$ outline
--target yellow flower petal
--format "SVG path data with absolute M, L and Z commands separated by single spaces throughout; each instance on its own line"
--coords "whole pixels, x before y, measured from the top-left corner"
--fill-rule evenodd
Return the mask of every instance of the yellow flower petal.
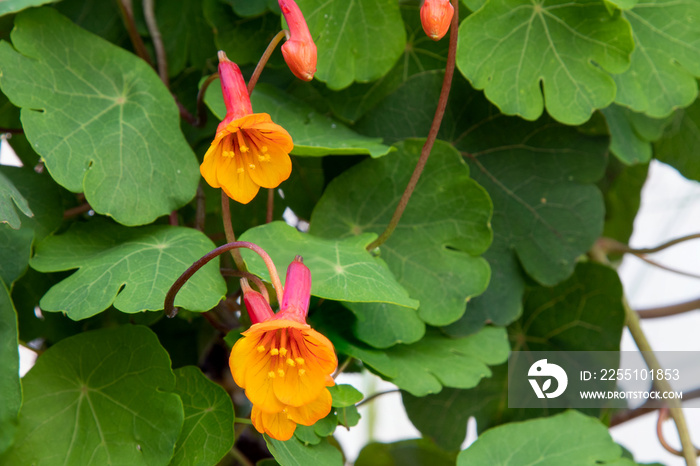
M 258 432 L 265 433 L 276 440 L 285 441 L 290 439 L 294 433 L 297 424 L 291 420 L 286 412 L 272 413 L 266 413 L 261 411 L 254 404 L 251 414 L 251 421 Z
M 329 414 L 331 410 L 332 398 L 328 389 L 324 388 L 316 399 L 310 403 L 299 407 L 288 407 L 287 409 L 289 416 L 294 422 L 307 426 L 312 425 Z

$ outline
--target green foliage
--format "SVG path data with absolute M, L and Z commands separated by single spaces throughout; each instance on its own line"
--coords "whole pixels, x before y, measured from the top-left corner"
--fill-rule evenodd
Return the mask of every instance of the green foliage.
M 8 290 L 4 283 L 0 279 L 0 455 L 11 445 L 15 433 L 17 416 L 22 402 L 22 389 L 19 377 L 19 360 L 17 326 L 17 319 L 13 303 Z
M 509 337 L 514 350 L 548 351 L 618 351 L 624 320 L 624 310 L 622 304 L 622 286 L 615 272 L 607 267 L 595 264 L 582 263 L 576 269 L 576 273 L 568 280 L 554 287 L 544 287 L 540 286 L 528 288 L 523 302 L 524 310 L 522 317 L 508 328 Z M 422 433 L 431 438 L 440 446 L 448 450 L 457 450 L 466 437 L 466 421 L 471 415 L 476 417 L 479 431 L 483 431 L 491 426 L 514 420 L 520 420 L 549 414 L 552 410 L 525 409 L 521 410 L 507 409 L 507 390 L 508 382 L 507 365 L 493 368 L 493 377 L 485 380 L 472 390 L 458 390 L 446 389 L 436 395 L 420 398 L 408 393 L 402 395 L 409 418 Z
M 29 206 L 27 201 L 8 178 L 0 172 L 0 223 L 8 224 L 12 229 L 17 230 L 21 224 L 21 219 L 17 210 L 27 217 L 31 217 L 34 215 Z
M 112 216 L 125 225 L 147 224 L 192 200 L 196 188 L 197 176 L 192 153 L 179 130 L 176 105 L 154 72 L 140 59 L 79 28 L 51 9 L 37 9 L 18 14 L 12 36 L 14 48 L 5 42 L 0 43 L 0 87 L 13 103 L 22 108 L 22 125 L 33 149 L 42 156 L 51 175 L 61 185 L 74 192 L 83 192 L 96 212 Z
M 54 312 L 62 311 L 75 320 L 83 319 L 94 315 L 113 305 L 122 312 L 131 313 L 163 309 L 163 301 L 169 287 L 193 262 L 213 248 L 212 242 L 198 231 L 181 227 L 157 226 L 130 228 L 104 222 L 91 222 L 83 224 L 76 224 L 64 234 L 50 237 L 38 245 L 30 266 L 45 273 L 79 268 L 77 272 L 50 289 L 41 302 L 42 309 Z M 175 301 L 175 305 L 194 311 L 207 311 L 219 302 L 224 292 L 224 283 L 216 268 L 215 260 L 185 285 Z
M 596 419 L 585 416 L 575 411 L 570 411 L 547 419 L 535 420 L 501 426 L 483 433 L 472 446 L 458 455 L 457 466 L 464 466 L 474 464 L 488 464 L 496 466 L 529 464 L 535 461 L 540 465 L 555 466 L 564 463 L 573 466 L 583 466 L 603 464 L 619 464 L 622 450 L 612 439 L 605 426 Z
M 234 420 L 233 408 L 228 394 L 218 385 L 211 381 L 196 367 L 188 366 L 175 370 L 176 382 L 175 391 L 181 398 L 184 409 L 184 423 L 176 444 L 174 455 L 169 464 L 176 465 L 216 464 L 233 446 L 234 436 L 233 424 Z
M 614 80 L 608 73 L 621 73 L 629 67 L 631 53 L 634 47 L 629 24 L 618 13 L 610 14 L 602 0 L 578 0 L 573 2 L 549 0 L 540 3 L 521 0 L 493 0 L 462 22 L 457 62 L 460 70 L 472 83 L 476 89 L 484 89 L 486 96 L 506 114 L 519 115 L 528 120 L 539 119 L 545 105 L 550 115 L 557 120 L 570 125 L 580 124 L 587 121 L 594 109 L 607 107 L 615 99 L 616 88 Z
M 294 143 L 293 154 L 305 156 L 322 156 L 332 154 L 338 155 L 349 154 L 368 154 L 375 158 L 386 154 L 390 151 L 389 147 L 381 144 L 381 138 L 370 138 L 356 133 L 338 121 L 318 113 L 312 107 L 274 87 L 262 84 L 257 86 L 251 98 L 254 111 L 270 114 L 274 121 L 284 127 L 292 136 Z M 211 85 L 207 90 L 205 101 L 214 114 L 223 120 L 226 114 L 226 110 L 220 86 Z
M 402 285 L 411 291 L 412 296 L 421 302 L 417 315 L 421 320 L 432 325 L 446 325 L 463 316 L 468 299 L 484 291 L 489 278 L 488 264 L 479 256 L 487 249 L 491 239 L 489 224 L 491 204 L 483 189 L 471 179 L 469 170 L 458 153 L 448 145 L 438 144 L 434 149 L 400 225 L 389 240 L 381 246 L 380 253 Z M 367 232 L 381 233 L 390 221 L 393 210 L 387 208 L 379 216 L 373 206 L 379 204 L 390 206 L 396 205 L 419 157 L 423 141 L 408 141 L 398 145 L 396 153 L 378 160 L 364 162 L 335 179 L 327 189 L 312 215 L 310 232 L 330 238 L 343 238 Z M 395 312 L 393 307 L 359 306 L 350 307 L 359 317 L 358 335 L 361 339 L 379 347 L 386 347 L 399 342 L 416 341 L 408 332 L 398 333 L 405 313 Z M 449 280 L 448 276 L 461 276 L 458 284 Z M 372 332 L 387 329 L 376 337 Z M 374 187 L 368 191 L 367 184 Z
M 115 463 L 139 465 L 168 465 L 183 424 L 183 404 L 175 391 L 175 377 L 170 367 L 170 360 L 154 334 L 146 328 L 137 326 L 125 326 L 114 329 L 106 329 L 83 333 L 57 343 L 37 360 L 36 364 L 23 380 L 24 400 L 14 445 L 3 458 L 4 464 L 100 464 Z
M 349 86 L 353 81 L 366 82 L 380 78 L 390 70 L 404 49 L 406 41 L 406 34 L 402 24 L 397 2 L 369 0 L 338 1 L 332 2 L 321 0 L 299 0 L 297 3 L 304 13 L 310 32 L 316 43 L 318 50 L 318 69 L 316 77 L 327 84 L 330 89 L 337 90 Z
M 406 291 L 393 277 L 383 260 L 371 256 L 365 247 L 377 236 L 369 234 L 338 240 L 329 240 L 302 233 L 282 222 L 274 222 L 247 231 L 239 240 L 253 242 L 267 251 L 279 271 L 284 271 L 297 254 L 302 256 L 305 264 L 311 271 L 313 278 L 311 292 L 314 296 L 341 301 L 360 302 L 386 302 L 412 308 L 417 307 L 417 302 L 409 297 Z M 264 278 L 269 277 L 265 264 L 258 254 L 245 250 L 242 254 L 252 272 Z
M 625 11 L 621 14 L 631 24 L 635 44 L 635 48 L 631 56 L 631 66 L 623 73 L 614 77 L 618 90 L 615 102 L 654 118 L 667 117 L 674 109 L 690 105 L 698 95 L 696 78 L 700 77 L 700 31 L 697 23 L 700 12 L 700 3 L 694 0 L 671 1 L 667 0 L 653 0 L 642 3 L 638 3 L 631 9 Z
M 313 277 L 307 323 L 332 341 L 343 371 L 379 377 L 398 386 L 408 417 L 425 438 L 364 445 L 355 465 L 364 465 L 635 464 L 604 432 L 610 414 L 601 410 L 513 409 L 506 406 L 510 350 L 618 351 L 625 318 L 623 289 L 615 270 L 599 264 L 604 236 L 626 243 L 632 234 L 649 165 L 654 158 L 674 166 L 686 178 L 700 181 L 700 99 L 700 0 L 461 0 L 455 71 L 447 94 L 449 37 L 436 42 L 424 35 L 417 0 L 297 0 L 318 49 L 317 73 L 311 83 L 296 80 L 275 46 L 251 97 L 254 111 L 266 113 L 294 137 L 291 177 L 246 204 L 229 203 L 234 235 L 267 250 L 282 280 L 294 257 L 301 254 Z M 24 166 L 0 168 L 0 464 L 193 464 L 242 463 L 333 466 L 351 462 L 333 435 L 366 422 L 371 433 L 380 410 L 357 411 L 362 400 L 383 403 L 370 388 L 363 394 L 347 381 L 330 387 L 331 411 L 310 426 L 299 425 L 288 442 L 272 439 L 250 426 L 251 403 L 230 376 L 230 347 L 250 325 L 231 253 L 224 253 L 193 274 L 175 296 L 176 317 L 164 317 L 164 300 L 170 287 L 193 263 L 232 236 L 223 220 L 221 192 L 201 181 L 198 166 L 226 112 L 219 80 L 213 81 L 203 97 L 198 88 L 217 68 L 217 50 L 226 51 L 248 81 L 271 39 L 287 24 L 276 0 L 157 1 L 152 16 L 147 3 L 136 1 L 126 16 L 121 2 L 97 0 L 0 0 L 0 131 Z M 280 306 L 264 262 L 250 250 L 240 250 L 249 272 L 264 280 L 273 311 Z M 18 375 L 18 344 L 39 354 L 35 367 L 21 380 Z M 460 454 L 469 417 L 476 417 L 479 440 Z

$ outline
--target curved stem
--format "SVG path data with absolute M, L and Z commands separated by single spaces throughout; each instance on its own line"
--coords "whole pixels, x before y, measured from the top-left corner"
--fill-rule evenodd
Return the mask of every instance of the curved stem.
M 143 0 L 143 8 L 144 18 L 152 40 L 155 49 L 158 72 L 162 82 L 169 88 L 169 83 L 167 58 L 161 34 L 158 27 L 154 9 L 154 0 Z
M 674 273 L 692 278 L 700 279 L 700 275 L 695 274 L 679 270 L 666 266 L 648 258 L 645 255 L 637 253 L 633 253 L 633 256 L 638 258 L 643 261 L 651 265 L 666 271 Z
M 657 432 L 657 436 L 663 448 L 667 450 L 670 453 L 677 456 L 682 457 L 684 456 L 684 453 L 673 448 L 665 439 L 663 432 L 662 426 L 664 421 L 668 418 L 668 414 L 669 410 L 666 406 L 660 409 L 656 428 Z M 696 456 L 700 456 L 700 449 L 695 448 L 695 452 Z
M 117 2 L 123 17 L 124 22 L 134 49 L 138 56 L 152 66 L 153 65 L 149 55 L 135 25 L 133 14 L 133 5 L 131 0 L 118 0 Z
M 640 310 L 636 311 L 640 318 L 645 319 L 650 319 L 671 316 L 695 310 L 700 309 L 700 298 L 677 304 L 659 307 Z
M 168 291 L 164 301 L 164 312 L 169 317 L 174 317 L 176 313 L 174 305 L 174 301 L 177 294 L 182 287 L 196 272 L 210 261 L 225 252 L 240 248 L 247 248 L 252 250 L 258 254 L 264 261 L 270 274 L 271 281 L 278 296 L 278 300 L 281 300 L 283 295 L 283 288 L 280 281 L 273 263 L 268 254 L 261 248 L 253 243 L 242 241 L 231 242 L 221 246 L 208 253 L 193 263 L 174 283 Z
M 638 314 L 628 306 L 627 300 L 623 298 L 627 326 L 648 367 L 654 371 L 663 370 L 661 365 L 658 360 L 641 327 L 640 320 Z M 680 438 L 684 457 L 688 466 L 697 466 L 697 458 L 695 448 L 692 443 L 687 425 L 682 409 L 681 402 L 676 398 L 666 400 L 667 405 L 674 421 Z M 659 391 L 670 392 L 674 390 L 666 379 L 662 378 L 653 382 Z
M 255 86 L 266 64 L 274 50 L 279 43 L 285 35 L 285 31 L 279 31 L 273 38 L 269 44 L 259 61 L 248 83 L 247 88 L 249 95 L 253 92 Z
M 609 427 L 614 427 L 628 421 L 660 409 L 664 406 L 662 401 L 653 399 L 650 399 L 636 409 L 623 410 L 615 413 L 612 417 Z M 683 391 L 683 402 L 699 398 L 700 398 L 700 388 L 689 391 Z
M 700 233 L 688 235 L 674 239 L 652 248 L 630 248 L 629 246 L 617 241 L 613 239 L 604 237 L 599 239 L 599 241 L 603 247 L 607 252 L 627 253 L 640 254 L 648 254 L 655 253 L 686 241 L 696 239 L 700 239 Z
M 354 359 L 351 355 L 343 362 L 343 364 L 337 368 L 335 372 L 332 376 L 333 379 L 337 378 L 349 365 Z
M 4 134 L 8 133 L 11 134 L 21 134 L 25 131 L 21 128 L 10 128 L 0 127 L 0 134 Z
M 269 294 L 262 280 L 258 277 L 250 273 L 239 270 L 225 268 L 221 268 L 220 271 L 223 276 L 229 276 L 243 278 L 252 281 L 260 291 L 260 292 L 268 303 L 270 302 Z
M 63 216 L 64 220 L 71 218 L 89 211 L 92 209 L 89 203 L 86 202 L 78 206 L 65 210 Z
M 200 183 L 198 186 L 195 198 L 196 199 L 195 228 L 196 229 L 203 232 L 205 227 L 206 213 L 206 200 L 204 191 Z
M 266 223 L 268 223 L 272 222 L 274 215 L 274 200 L 275 190 L 274 188 L 270 188 L 269 190 L 268 188 L 267 210 L 266 215 Z
M 450 29 L 449 49 L 445 73 L 436 111 L 428 135 L 417 164 L 393 215 L 384 232 L 375 240 L 367 246 L 367 250 L 371 251 L 385 242 L 390 237 L 397 226 L 408 204 L 427 162 L 441 125 L 448 99 L 454 73 L 459 23 L 459 0 L 452 0 L 454 11 Z
M 367 397 L 356 404 L 358 408 L 362 405 L 375 399 L 386 394 L 401 392 L 400 391 L 399 389 L 391 389 L 381 392 L 375 393 Z

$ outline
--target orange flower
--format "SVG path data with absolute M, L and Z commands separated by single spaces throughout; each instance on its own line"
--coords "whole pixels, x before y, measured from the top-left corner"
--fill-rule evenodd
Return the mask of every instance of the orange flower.
M 297 424 L 309 426 L 329 414 L 331 407 L 331 395 L 326 387 L 335 385 L 331 375 L 337 367 L 337 360 L 332 343 L 324 336 L 312 329 L 305 321 L 309 303 L 311 282 L 309 271 L 298 255 L 289 267 L 280 312 L 275 315 L 262 295 L 244 286 L 244 300 L 254 323 L 234 345 L 230 358 L 230 368 L 235 381 L 245 392 L 253 407 L 251 418 L 254 426 L 258 431 L 278 440 L 288 440 L 293 435 Z
M 215 188 L 222 188 L 229 197 L 245 205 L 254 198 L 260 187 L 275 188 L 291 175 L 291 161 L 288 154 L 293 149 L 293 142 L 288 132 L 273 122 L 267 113 L 253 114 L 244 79 L 237 65 L 229 60 L 223 51 L 219 51 L 219 72 L 227 113 L 226 118 L 219 124 L 215 138 L 205 155 L 199 171 L 209 185 Z
M 436 41 L 441 39 L 448 32 L 454 13 L 454 8 L 449 0 L 425 0 L 420 11 L 421 22 L 425 33 L 432 39 Z
M 290 69 L 296 77 L 305 81 L 311 81 L 316 71 L 317 59 L 317 48 L 311 36 L 302 12 L 294 0 L 278 0 L 278 3 L 287 23 L 289 27 L 289 32 L 288 39 L 281 48 L 283 56 Z

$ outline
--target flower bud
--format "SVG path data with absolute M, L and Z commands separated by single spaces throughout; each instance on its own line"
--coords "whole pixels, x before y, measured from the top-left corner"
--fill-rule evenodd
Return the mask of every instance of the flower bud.
M 294 75 L 300 79 L 307 81 L 312 80 L 316 71 L 317 57 L 317 51 L 316 46 L 311 37 L 308 27 L 301 11 L 294 0 L 278 0 L 279 5 L 282 12 L 289 27 L 289 33 L 286 41 L 281 48 L 283 56 L 288 66 Z
M 449 0 L 425 0 L 420 11 L 421 22 L 424 30 L 427 36 L 436 41 L 441 39 L 448 32 L 454 13 L 454 8 Z
M 244 287 L 244 292 L 243 299 L 252 324 L 254 324 L 265 321 L 273 317 L 274 314 L 270 306 L 261 293 L 253 290 L 249 287 Z
M 280 313 L 289 319 L 290 318 L 303 322 L 305 322 L 309 307 L 311 286 L 311 274 L 309 269 L 303 264 L 303 260 L 301 256 L 296 256 L 294 260 L 289 266 L 287 272 L 283 296 L 280 308 Z

